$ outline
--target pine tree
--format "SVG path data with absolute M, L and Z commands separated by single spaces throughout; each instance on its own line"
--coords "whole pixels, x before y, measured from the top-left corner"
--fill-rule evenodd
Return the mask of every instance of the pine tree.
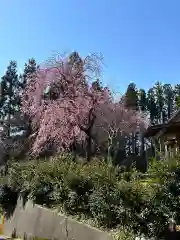
M 130 109 L 137 110 L 139 109 L 138 102 L 138 91 L 135 84 L 134 83 L 130 83 L 127 88 L 127 90 L 125 96 L 125 103 L 126 107 Z M 131 148 L 130 146 L 132 146 L 132 153 L 135 153 L 137 155 L 139 151 L 138 152 L 137 139 L 137 134 L 133 134 L 132 132 L 132 136 L 128 138 L 129 141 L 129 155 L 131 151 L 130 148 Z
M 175 95 L 175 106 L 176 110 L 180 108 L 180 84 L 176 84 L 174 89 Z
M 139 92 L 139 107 L 141 111 L 145 114 L 146 114 L 147 110 L 147 100 L 146 91 L 144 89 L 140 89 Z M 145 143 L 144 134 L 142 133 L 140 137 L 141 139 L 140 155 L 143 156 L 144 156 L 145 152 L 144 153 Z M 145 159 L 144 160 L 145 162 Z
M 155 94 L 154 89 L 152 88 L 150 88 L 147 93 L 147 109 L 150 115 L 150 121 L 151 125 L 157 124 L 156 123 L 156 122 L 158 111 L 156 103 Z
M 1 79 L 0 86 L 0 120 L 3 121 L 5 117 L 5 112 L 3 108 L 6 98 L 6 90 L 5 92 L 6 85 L 5 81 Z
M 139 92 L 139 107 L 142 112 L 145 112 L 147 109 L 147 102 L 146 91 L 144 89 L 140 89 Z
M 164 104 L 165 104 L 164 93 L 163 85 L 159 82 L 157 82 L 154 87 L 154 90 L 156 102 L 157 109 L 158 109 L 157 113 L 157 117 L 156 119 L 157 123 L 161 123 L 165 122 L 166 117 L 165 113 Z
M 92 88 L 97 91 L 101 91 L 103 88 L 102 84 L 98 78 L 97 80 L 93 81 L 92 84 Z
M 19 78 L 17 72 L 17 65 L 15 61 L 10 61 L 10 63 L 5 74 L 2 78 L 1 87 L 1 92 L 3 97 L 1 100 L 1 107 L 3 114 L 3 121 L 5 120 L 8 125 L 7 132 L 7 136 L 10 136 L 11 132 L 11 125 L 10 123 L 12 118 L 19 113 L 20 103 L 20 95 L 19 95 L 21 87 L 20 86 Z
M 30 58 L 32 59 L 29 59 L 27 63 L 25 63 L 24 67 L 24 71 L 22 75 L 21 76 L 21 82 L 22 86 L 21 84 L 22 89 L 24 89 L 29 78 L 30 79 L 35 73 L 36 75 L 36 73 L 39 68 L 39 66 L 37 64 L 35 59 L 34 58 Z M 24 118 L 25 122 L 24 126 L 25 134 L 24 132 L 25 137 L 28 137 L 31 133 L 31 126 L 30 121 L 28 118 L 27 120 L 25 115 Z
M 21 81 L 22 89 L 25 87 L 28 77 L 29 77 L 33 74 L 36 73 L 36 72 L 39 67 L 36 62 L 34 58 L 30 58 L 32 59 L 29 59 L 27 63 L 25 63 L 24 67 L 24 71 L 22 75 L 20 77 Z
M 74 67 L 78 66 L 78 69 L 81 65 L 83 68 L 83 62 L 78 52 L 75 51 L 71 53 L 68 58 L 69 62 L 69 64 L 70 64 Z
M 174 104 L 175 100 L 175 92 L 172 86 L 170 85 L 172 84 L 166 84 L 162 87 L 164 88 L 164 93 L 165 107 L 167 112 L 166 116 L 167 114 L 167 118 L 166 120 L 170 119 L 170 117 L 171 117 L 173 113 L 175 108 Z
M 134 83 L 130 83 L 127 88 L 125 96 L 125 103 L 126 107 L 131 109 L 138 110 L 138 92 L 135 84 Z
M 19 77 L 17 73 L 17 65 L 15 61 L 10 61 L 9 66 L 8 66 L 4 76 L 2 77 L 1 82 L 1 98 L 0 100 L 1 114 L 0 118 L 2 126 L 1 141 L 2 142 L 1 155 L 3 161 L 6 165 L 7 167 L 7 162 L 9 158 L 14 157 L 14 155 L 18 152 L 22 145 L 18 143 L 20 142 L 17 138 L 17 133 L 19 132 L 18 128 L 21 120 L 20 115 L 20 101 L 21 85 Z

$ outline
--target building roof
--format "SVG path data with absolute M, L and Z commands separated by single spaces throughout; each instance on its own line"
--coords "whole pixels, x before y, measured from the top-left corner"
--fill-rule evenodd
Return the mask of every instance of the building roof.
M 144 137 L 148 138 L 149 137 L 155 136 L 163 127 L 164 124 L 157 124 L 159 125 L 155 125 L 148 127 L 144 135 Z
M 180 110 L 179 110 L 166 122 L 168 123 L 154 125 L 147 128 L 146 133 L 145 131 L 144 137 L 146 137 L 146 138 L 155 136 L 159 131 L 163 129 L 165 130 L 171 127 L 173 126 L 171 125 L 176 125 L 176 126 L 178 125 L 179 126 L 180 121 L 177 122 L 179 123 L 176 122 L 180 116 Z
M 180 108 L 176 113 L 172 115 L 172 117 L 168 120 L 167 124 L 168 122 L 168 124 L 173 122 L 177 120 L 178 118 L 179 116 L 180 118 Z

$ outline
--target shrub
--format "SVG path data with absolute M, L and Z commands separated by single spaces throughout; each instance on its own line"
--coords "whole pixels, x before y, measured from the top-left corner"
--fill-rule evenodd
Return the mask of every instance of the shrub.
M 134 233 L 131 229 L 132 228 L 129 228 L 125 227 L 125 228 L 118 229 L 120 230 L 113 234 L 113 236 L 114 240 L 134 240 L 136 239 L 136 235 Z
M 6 185 L 1 185 L 0 188 L 0 213 L 4 212 L 7 218 L 11 216 L 13 213 L 16 207 L 18 196 L 18 192 L 17 192 L 13 190 L 5 184 Z
M 36 203 L 50 207 L 62 208 L 67 214 L 74 215 L 88 219 L 92 219 L 95 225 L 101 227 L 108 229 L 117 228 L 131 229 L 133 234 L 142 233 L 148 236 L 160 236 L 168 220 L 173 214 L 177 221 L 179 221 L 180 211 L 180 193 L 179 189 L 180 181 L 180 168 L 179 157 L 170 162 L 166 160 L 159 162 L 152 160 L 148 171 L 145 175 L 132 169 L 128 172 L 113 166 L 109 166 L 103 162 L 95 161 L 85 164 L 73 162 L 66 156 L 57 158 L 53 161 L 49 162 L 45 161 L 35 162 L 31 162 L 24 164 L 14 164 L 10 167 L 6 184 L 8 188 L 31 199 Z
M 94 220 L 95 220 L 96 224 L 100 226 L 104 226 L 109 229 L 114 227 L 118 224 L 120 223 L 120 219 L 118 219 L 118 206 L 120 209 L 123 208 L 123 205 L 121 205 L 121 200 L 116 198 L 118 197 L 118 194 L 116 192 L 111 190 L 112 191 L 107 192 L 103 189 L 100 191 L 95 190 L 90 196 L 89 201 L 89 203 L 90 211 Z
M 69 193 L 67 201 L 66 201 L 64 206 L 67 213 L 74 214 L 80 213 L 79 214 L 83 213 L 84 214 L 89 215 L 89 211 L 88 200 L 93 188 L 93 184 L 90 178 L 83 176 L 68 175 L 66 180 L 66 184 L 69 190 Z

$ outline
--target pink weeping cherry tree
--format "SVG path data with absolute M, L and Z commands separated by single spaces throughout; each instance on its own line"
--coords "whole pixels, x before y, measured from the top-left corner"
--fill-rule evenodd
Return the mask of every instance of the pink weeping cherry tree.
M 89 82 L 99 74 L 101 60 L 101 56 L 93 54 L 83 59 L 77 53 L 73 53 L 68 58 L 64 57 L 56 59 L 43 66 L 32 76 L 28 79 L 26 87 L 22 97 L 22 113 L 29 117 L 33 130 L 32 137 L 33 141 L 31 151 L 32 155 L 37 156 L 52 147 L 57 152 L 61 152 L 69 150 L 73 143 L 85 141 L 87 148 L 87 159 L 90 160 L 91 156 L 92 133 L 96 123 L 108 132 L 112 128 L 116 128 L 116 131 L 121 131 L 127 132 L 134 131 L 140 126 L 146 127 L 145 120 L 136 113 L 126 109 L 122 103 L 115 103 L 109 89 L 104 87 L 98 88 Z M 118 130 L 115 126 L 115 121 L 118 126 Z
M 110 157 L 110 153 L 112 149 L 114 144 L 117 144 L 117 140 L 126 135 L 127 136 L 132 133 L 139 132 L 143 133 L 148 126 L 149 125 L 146 116 L 139 111 L 136 111 L 132 109 L 127 109 L 125 106 L 124 101 L 120 102 L 108 101 L 110 102 L 101 105 L 101 111 L 98 112 L 95 124 L 95 131 L 99 133 L 104 139 L 100 139 L 103 141 L 107 142 L 108 152 L 108 160 Z

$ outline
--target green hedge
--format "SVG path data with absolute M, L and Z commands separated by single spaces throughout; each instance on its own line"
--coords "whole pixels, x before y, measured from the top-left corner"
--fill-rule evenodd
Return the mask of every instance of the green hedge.
M 80 163 L 71 162 L 71 159 L 59 157 L 55 161 L 47 162 L 40 161 L 39 163 L 30 162 L 22 165 L 15 163 L 10 166 L 8 176 L 5 183 L 6 188 L 27 198 L 32 199 L 35 203 L 47 206 L 53 208 L 58 208 L 67 214 L 76 216 L 87 221 L 91 221 L 94 225 L 108 229 L 112 229 L 125 227 L 135 233 L 139 232 L 149 236 L 157 235 L 161 234 L 169 218 L 173 215 L 177 221 L 180 221 L 180 192 L 179 188 L 180 180 L 180 162 L 178 158 L 174 159 L 170 162 L 165 160 L 161 162 L 152 161 L 148 171 L 145 175 L 132 169 L 129 173 L 117 167 L 109 166 L 105 163 L 96 159 L 90 163 L 84 165 Z M 1 194 L 0 203 L 2 202 L 3 194 L 3 190 Z

